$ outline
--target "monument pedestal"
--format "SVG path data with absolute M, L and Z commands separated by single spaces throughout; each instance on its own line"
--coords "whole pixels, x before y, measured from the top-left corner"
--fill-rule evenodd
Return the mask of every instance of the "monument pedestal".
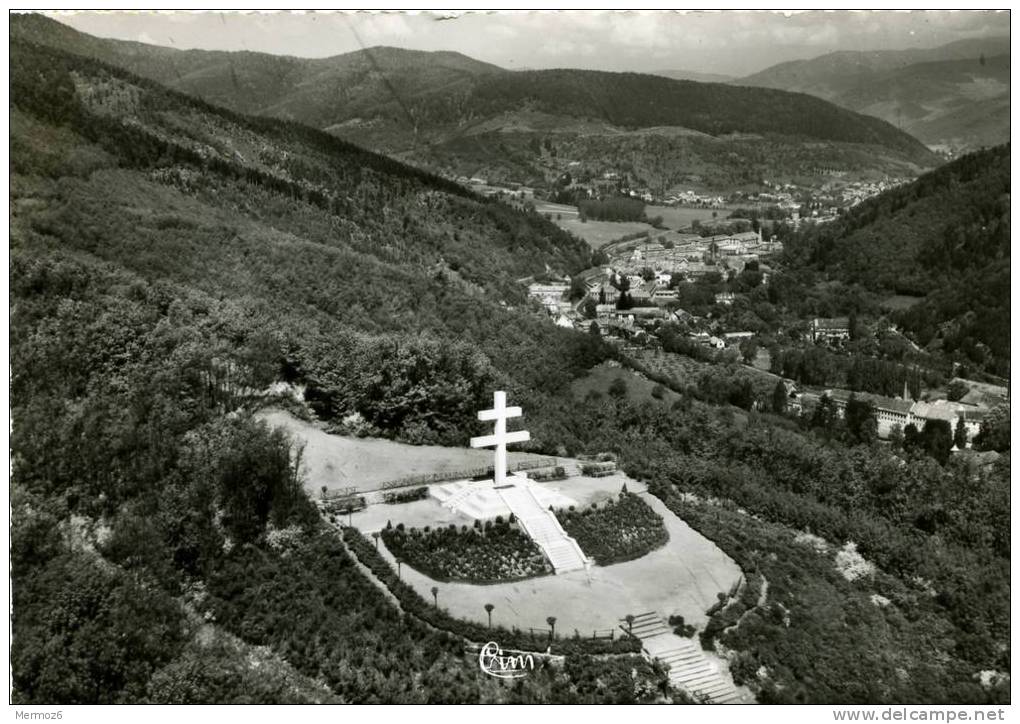
M 565 508 L 575 504 L 574 500 L 529 479 L 524 475 L 516 474 L 506 477 L 498 489 L 493 480 L 477 481 L 459 481 L 429 486 L 430 496 L 451 510 L 477 520 L 491 520 L 498 516 L 508 517 L 512 511 L 500 491 L 511 487 L 522 486 L 529 490 L 543 509 L 554 508 Z

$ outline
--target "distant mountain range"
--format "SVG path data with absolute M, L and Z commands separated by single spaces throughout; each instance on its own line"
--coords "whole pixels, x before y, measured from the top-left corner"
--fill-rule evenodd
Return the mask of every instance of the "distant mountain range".
M 963 150 L 1009 141 L 1010 38 L 992 37 L 959 41 L 932 49 L 861 52 L 839 51 L 812 59 L 782 63 L 733 82 L 741 85 L 779 89 L 811 94 L 852 110 L 882 118 L 930 145 L 947 145 Z
M 852 176 L 913 175 L 939 160 L 914 138 L 887 123 L 808 96 L 770 89 L 671 79 L 654 75 L 574 70 L 509 71 L 454 53 L 374 48 L 324 59 L 308 59 L 244 52 L 185 51 L 92 37 L 37 14 L 11 18 L 11 36 L 89 56 L 235 111 L 298 121 L 390 155 L 446 173 L 541 184 L 569 170 L 574 177 L 600 178 L 609 171 L 632 185 L 664 188 L 680 184 L 722 189 L 760 182 L 762 178 L 814 179 L 834 169 Z
M 681 70 L 659 70 L 651 72 L 652 74 L 676 80 L 686 80 L 699 82 L 724 83 L 734 80 L 733 76 L 721 74 Z

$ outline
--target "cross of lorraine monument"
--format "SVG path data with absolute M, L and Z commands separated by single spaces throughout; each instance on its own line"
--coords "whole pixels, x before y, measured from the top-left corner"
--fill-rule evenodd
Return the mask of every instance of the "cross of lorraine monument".
M 500 516 L 509 517 L 512 513 L 521 528 L 542 550 L 557 573 L 586 569 L 590 563 L 574 539 L 568 536 L 553 513 L 550 507 L 566 507 L 576 504 L 571 498 L 528 479 L 527 475 L 522 473 L 507 474 L 507 444 L 530 441 L 529 431 L 507 432 L 506 423 L 508 419 L 522 416 L 521 407 L 506 407 L 506 395 L 504 391 L 495 391 L 493 397 L 493 409 L 478 411 L 478 420 L 494 422 L 493 434 L 471 438 L 471 448 L 494 448 L 494 474 L 491 480 L 458 482 L 430 486 L 430 495 L 449 509 L 477 520 L 488 520 Z
M 506 419 L 522 416 L 522 411 L 520 407 L 506 407 L 506 395 L 504 391 L 495 391 L 493 409 L 478 411 L 478 419 L 482 421 L 494 420 L 494 434 L 471 438 L 469 445 L 473 448 L 495 447 L 494 480 L 494 487 L 499 488 L 506 484 L 507 452 L 506 445 L 510 443 L 527 442 L 530 438 L 530 432 L 524 431 L 506 432 Z

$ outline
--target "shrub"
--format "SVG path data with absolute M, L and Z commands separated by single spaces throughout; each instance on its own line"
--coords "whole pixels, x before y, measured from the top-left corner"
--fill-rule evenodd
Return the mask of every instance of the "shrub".
M 396 504 L 410 502 L 424 499 L 428 497 L 428 486 L 422 486 L 410 490 L 398 492 L 389 492 L 383 493 L 383 502 L 389 504 Z

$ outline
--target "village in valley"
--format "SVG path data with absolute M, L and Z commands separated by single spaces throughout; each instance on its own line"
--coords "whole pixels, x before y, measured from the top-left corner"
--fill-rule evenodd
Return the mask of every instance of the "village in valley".
M 689 371 L 691 351 L 703 364 L 738 365 L 758 381 L 752 409 L 765 410 L 776 406 L 772 385 L 783 385 L 786 399 L 781 411 L 800 417 L 813 415 L 821 401 L 842 418 L 848 402 L 857 401 L 870 405 L 879 440 L 901 440 L 909 425 L 920 431 L 929 420 L 948 423 L 953 437 L 952 453 L 968 449 L 988 415 L 1004 415 L 1009 399 L 1008 386 L 954 376 L 925 387 L 920 373 L 909 373 L 894 394 L 875 394 L 865 389 L 852 390 L 824 384 L 806 384 L 782 375 L 782 368 L 772 361 L 777 350 L 809 347 L 849 356 L 852 340 L 860 350 L 862 339 L 919 350 L 885 316 L 866 322 L 852 317 L 837 318 L 774 316 L 769 324 L 751 311 L 756 302 L 768 298 L 767 289 L 784 246 L 771 230 L 776 224 L 756 219 L 712 219 L 682 230 L 654 229 L 628 234 L 601 247 L 604 263 L 570 277 L 527 280 L 528 295 L 537 311 L 559 327 L 600 335 L 641 367 L 641 359 L 678 357 L 675 339 L 687 340 L 685 364 Z M 850 196 L 850 207 L 870 195 L 902 183 L 898 180 L 866 187 L 861 196 Z M 761 194 L 759 200 L 785 203 L 790 195 Z M 698 208 L 712 209 L 716 199 L 705 199 Z M 671 198 L 672 203 L 691 202 L 689 198 Z M 711 233 L 714 227 L 731 229 L 726 233 Z M 809 223 L 825 223 L 825 217 L 812 219 Z M 670 382 L 683 386 L 683 381 L 675 377 Z M 685 310 L 685 299 L 694 302 Z

